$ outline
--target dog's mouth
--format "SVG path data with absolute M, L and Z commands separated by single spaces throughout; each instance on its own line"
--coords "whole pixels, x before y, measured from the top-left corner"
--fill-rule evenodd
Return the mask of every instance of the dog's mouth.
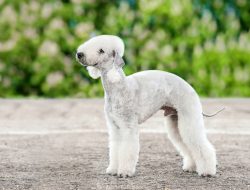
M 83 62 L 79 60 L 78 61 L 82 66 L 86 67 L 90 66 L 94 67 L 98 66 L 98 63 L 97 62 L 93 64 L 88 64 L 85 62 Z
M 92 66 L 96 67 L 98 64 L 97 62 L 93 65 Z
M 94 62 L 94 64 L 88 64 L 86 60 L 87 59 L 78 59 L 77 57 L 77 61 L 83 66 L 86 67 L 90 66 L 94 67 L 98 66 L 98 62 Z
M 86 64 L 79 61 L 80 64 L 85 67 L 90 66 Z

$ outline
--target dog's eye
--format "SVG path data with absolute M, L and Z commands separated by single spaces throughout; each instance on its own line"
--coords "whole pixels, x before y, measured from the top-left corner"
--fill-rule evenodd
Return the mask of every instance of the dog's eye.
M 99 54 L 103 54 L 104 52 L 104 50 L 103 49 L 99 49 Z

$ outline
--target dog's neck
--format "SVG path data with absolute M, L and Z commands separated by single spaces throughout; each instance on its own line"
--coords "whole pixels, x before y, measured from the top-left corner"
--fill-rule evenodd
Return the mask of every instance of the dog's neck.
M 123 91 L 127 88 L 125 80 L 126 77 L 122 69 L 123 68 L 117 68 L 116 71 L 120 78 L 120 80 L 115 82 L 110 81 L 109 77 L 108 76 L 108 71 L 102 71 L 101 74 L 101 79 L 104 90 L 106 95 L 110 96 L 114 94 L 116 94 Z

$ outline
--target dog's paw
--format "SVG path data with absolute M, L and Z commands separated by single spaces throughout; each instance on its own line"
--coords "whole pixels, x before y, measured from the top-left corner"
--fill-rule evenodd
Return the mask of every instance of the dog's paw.
M 189 159 L 184 159 L 183 162 L 183 168 L 182 166 L 183 171 L 188 172 L 194 172 L 196 170 L 196 166 L 193 160 Z
M 182 171 L 189 172 L 195 172 L 195 166 L 194 165 L 190 166 L 187 166 L 183 165 L 182 169 L 184 170 Z
M 196 170 L 195 164 L 183 164 L 183 168 L 182 166 L 183 171 L 188 172 L 195 172 Z
M 199 176 L 206 177 L 210 177 L 215 176 L 216 172 L 216 167 L 213 167 L 209 168 L 197 169 L 197 172 Z
M 214 171 L 208 171 L 198 172 L 197 170 L 198 175 L 202 177 L 211 177 L 215 176 L 216 172 Z
M 134 171 L 122 170 L 123 171 L 118 171 L 118 172 L 117 176 L 121 178 L 133 177 L 135 173 Z
M 110 175 L 115 176 L 117 175 L 117 169 L 110 167 L 109 166 L 106 170 L 106 173 Z

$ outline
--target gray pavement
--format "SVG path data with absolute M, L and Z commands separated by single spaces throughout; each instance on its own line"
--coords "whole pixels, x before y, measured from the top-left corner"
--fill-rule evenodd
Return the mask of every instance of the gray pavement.
M 181 159 L 167 138 L 164 126 L 163 113 L 160 111 L 142 125 L 140 138 L 141 146 L 140 157 L 135 178 L 122 179 L 106 175 L 105 170 L 108 163 L 108 138 L 103 111 L 103 100 L 97 99 L 72 99 L 50 100 L 45 99 L 35 100 L 1 100 L 0 101 L 0 189 L 85 189 L 103 189 L 107 190 L 128 189 L 227 189 L 250 189 L 250 99 L 202 99 L 204 113 L 211 113 L 223 107 L 227 107 L 225 111 L 215 117 L 205 119 L 208 136 L 217 149 L 219 167 L 216 177 L 206 178 L 199 177 L 196 173 L 186 173 L 181 170 Z

